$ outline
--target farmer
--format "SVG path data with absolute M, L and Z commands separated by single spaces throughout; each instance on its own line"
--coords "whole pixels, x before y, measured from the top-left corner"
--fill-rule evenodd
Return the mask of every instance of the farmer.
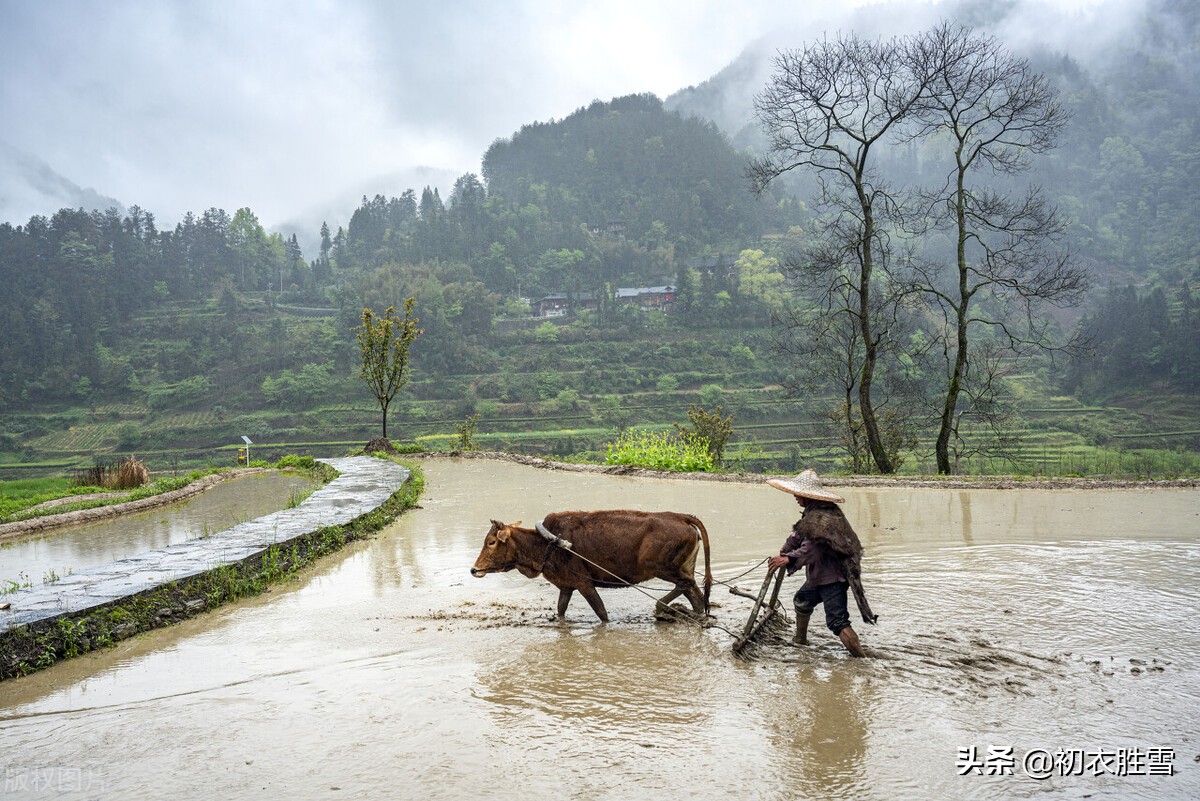
M 796 644 L 807 645 L 807 629 L 812 612 L 819 603 L 824 605 L 827 626 L 839 639 L 853 657 L 864 657 L 865 653 L 857 635 L 850 625 L 847 596 L 848 589 L 853 589 L 859 610 L 866 622 L 874 623 L 876 616 L 872 614 L 862 591 L 860 576 L 861 543 L 839 506 L 845 499 L 823 488 L 815 472 L 809 469 L 790 479 L 769 479 L 767 484 L 792 494 L 804 511 L 777 556 L 767 560 L 770 571 L 785 567 L 789 576 L 801 567 L 805 567 L 806 581 L 793 597 L 797 618 Z

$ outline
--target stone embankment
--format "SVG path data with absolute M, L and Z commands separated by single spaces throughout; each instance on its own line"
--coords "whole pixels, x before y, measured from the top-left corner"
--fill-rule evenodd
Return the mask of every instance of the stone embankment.
M 363 456 L 324 460 L 340 474 L 297 506 L 240 524 L 227 530 L 82 571 L 48 583 L 17 590 L 0 597 L 0 678 L 18 675 L 143 630 L 173 622 L 234 597 L 259 591 L 272 579 L 316 556 L 330 551 L 361 534 L 358 528 L 377 528 L 405 508 L 397 499 L 410 477 L 409 469 L 384 459 Z

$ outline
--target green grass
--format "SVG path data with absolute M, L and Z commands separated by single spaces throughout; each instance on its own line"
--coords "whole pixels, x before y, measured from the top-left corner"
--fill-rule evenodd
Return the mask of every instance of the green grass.
M 46 501 L 106 491 L 99 487 L 72 487 L 68 478 L 54 477 L 0 481 L 0 523 L 8 522 L 138 500 L 182 488 L 206 476 L 231 471 L 231 467 L 206 467 L 175 476 L 162 475 L 143 486 L 110 498 L 60 504 L 50 508 L 34 510 L 30 508 Z M 322 463 L 318 463 L 310 456 L 287 454 L 274 465 L 278 469 L 290 469 L 308 473 L 323 484 L 334 478 L 335 471 Z M 300 497 L 294 495 L 288 506 L 299 505 L 312 490 Z M 256 465 L 269 466 L 264 462 L 256 461 Z
M 0 499 L 7 500 L 20 500 L 42 496 L 59 497 L 66 494 L 70 488 L 70 479 L 63 477 L 20 479 L 5 481 L 0 481 Z
M 60 489 L 52 489 L 43 495 L 26 496 L 22 499 L 15 499 L 10 503 L 6 497 L 0 497 L 0 523 L 4 523 L 134 501 L 182 488 L 207 475 L 228 471 L 230 468 L 212 468 L 207 470 L 195 470 L 183 476 L 164 476 L 135 489 L 117 494 L 112 497 L 56 505 L 48 508 L 31 508 L 43 502 L 76 495 L 107 491 L 98 487 L 64 487 Z M 46 482 L 47 486 L 58 487 L 60 482 L 65 484 L 69 479 L 35 479 L 22 481 Z M 20 482 L 3 482 L 3 486 Z
M 71 496 L 106 491 L 100 487 L 72 487 L 68 477 L 47 477 L 45 478 L 19 479 L 0 481 L 0 522 L 7 522 L 7 517 L 45 502 Z

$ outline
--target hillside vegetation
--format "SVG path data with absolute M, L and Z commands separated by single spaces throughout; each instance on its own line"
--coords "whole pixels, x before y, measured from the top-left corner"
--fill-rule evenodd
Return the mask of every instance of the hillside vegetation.
M 445 200 L 432 187 L 363 199 L 344 225 L 323 226 L 320 250 L 306 258 L 294 238 L 267 232 L 250 209 L 210 209 L 163 231 L 144 208 L 93 214 L 69 209 L 19 225 L 0 224 L 0 325 L 0 459 L 6 475 L 66 469 L 105 453 L 137 453 L 157 468 L 202 462 L 231 462 L 244 434 L 271 459 L 286 450 L 324 455 L 359 446 L 378 433 L 378 409 L 359 379 L 352 330 L 364 306 L 380 310 L 412 296 L 425 333 L 414 345 L 412 380 L 397 399 L 389 430 L 422 448 L 450 448 L 458 425 L 477 414 L 477 446 L 597 461 L 622 427 L 686 425 L 689 404 L 734 414 L 734 437 L 724 452 L 726 466 L 788 473 L 805 465 L 844 470 L 847 452 L 829 414 L 839 406 L 835 387 L 812 382 L 806 365 L 778 351 L 772 322 L 790 301 L 788 259 L 819 227 L 802 197 L 750 194 L 744 175 L 747 158 L 716 125 L 643 94 L 592 104 L 559 121 L 531 123 L 487 149 L 481 175 L 462 175 Z M 959 471 L 1166 475 L 1198 472 L 1197 327 L 1196 142 L 1194 83 L 1179 79 L 1181 65 L 1195 62 L 1196 21 L 1188 6 L 1161 0 L 1146 14 L 1149 21 L 1170 19 L 1153 58 L 1133 46 L 1102 74 L 1062 53 L 1038 62 L 1059 86 L 1075 121 L 1064 144 L 1038 166 L 1037 179 L 1072 219 L 1068 244 L 1098 280 L 1084 307 L 1053 319 L 1063 336 L 1079 327 L 1103 347 L 1068 364 L 1033 356 L 1004 364 L 1004 395 L 1012 407 L 1003 445 L 963 456 Z M 905 451 L 901 471 L 930 471 L 927 410 L 917 410 L 913 447 Z M 614 300 L 616 288 L 671 285 L 668 312 Z M 561 318 L 538 319 L 529 301 L 563 292 L 571 311 Z

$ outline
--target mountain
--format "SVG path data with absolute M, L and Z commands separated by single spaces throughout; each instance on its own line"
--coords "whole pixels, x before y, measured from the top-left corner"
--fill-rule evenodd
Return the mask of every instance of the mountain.
M 1199 88 L 1193 78 L 1200 66 L 1200 6 L 1192 0 L 1153 0 L 1132 4 L 1112 1 L 1064 20 L 1070 24 L 1035 25 L 1031 13 L 1050 14 L 1049 6 L 1027 3 L 983 3 L 967 0 L 955 6 L 940 6 L 948 16 L 982 34 L 995 36 L 1015 56 L 1027 59 L 1059 89 L 1061 102 L 1072 118 L 1054 151 L 1036 161 L 1032 171 L 1016 177 L 1023 183 L 1037 183 L 1071 220 L 1070 245 L 1077 257 L 1091 263 L 1097 285 L 1178 285 L 1182 281 L 1195 281 L 1200 267 L 1200 236 L 1196 235 L 1200 204 L 1195 188 L 1200 181 Z M 779 32 L 750 46 L 728 66 L 707 81 L 669 96 L 663 106 L 681 115 L 711 121 L 740 149 L 761 152 L 765 144 L 753 120 L 753 97 L 766 86 L 773 56 L 782 48 L 799 49 L 835 31 Z M 890 159 L 885 150 L 879 162 L 903 172 L 892 180 L 936 185 L 945 179 L 907 158 Z M 797 170 L 785 177 L 782 185 L 805 200 L 812 193 L 811 174 Z M 856 25 L 853 30 L 865 38 L 876 38 L 878 27 Z M 912 16 L 886 34 L 909 32 L 918 20 Z M 996 185 L 1015 187 L 1000 176 Z
M 713 123 L 667 111 L 657 96 L 645 94 L 594 102 L 559 121 L 525 125 L 509 139 L 497 140 L 483 157 L 483 174 L 489 196 L 499 196 L 518 207 L 530 202 L 547 205 L 557 219 L 588 225 L 620 224 L 630 239 L 643 241 L 651 231 L 660 230 L 673 240 L 682 236 L 698 242 L 751 241 L 772 224 L 772 204 L 754 201 L 745 174 L 745 159 Z
M 123 215 L 126 211 L 123 204 L 90 188 L 82 188 L 57 172 L 43 161 L 0 140 L 0 222 L 10 222 L 17 226 L 23 224 L 33 215 L 48 216 L 63 208 L 105 211 L 114 207 Z

